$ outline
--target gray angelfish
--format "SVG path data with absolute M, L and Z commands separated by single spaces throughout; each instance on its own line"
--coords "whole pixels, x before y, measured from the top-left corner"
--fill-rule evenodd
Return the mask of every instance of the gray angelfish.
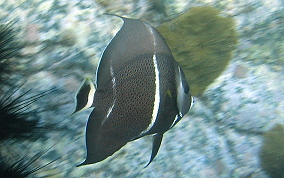
M 95 107 L 90 115 L 86 128 L 86 140 L 87 156 L 84 162 L 77 166 L 80 166 L 99 162 L 114 154 L 119 149 L 129 142 L 147 135 L 155 134 L 153 142 L 152 153 L 150 160 L 147 166 L 153 161 L 158 152 L 164 133 L 174 126 L 188 112 L 191 107 L 193 100 L 189 92 L 189 86 L 182 70 L 175 60 L 168 47 L 165 41 L 158 31 L 146 23 L 140 20 L 120 17 L 125 23 L 106 48 L 103 54 L 97 70 L 96 81 L 94 86 L 90 79 L 86 79 L 83 83 L 76 96 L 77 104 L 75 112 L 86 109 L 90 107 Z

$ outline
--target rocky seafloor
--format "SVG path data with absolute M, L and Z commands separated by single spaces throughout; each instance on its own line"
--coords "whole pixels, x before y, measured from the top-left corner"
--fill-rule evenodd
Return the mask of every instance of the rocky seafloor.
M 159 1 L 161 7 L 151 1 L 139 0 L 113 0 L 109 1 L 91 0 L 28 0 L 12 0 L 6 1 L 0 0 L 0 10 L 1 22 L 14 21 L 14 27 L 19 31 L 18 38 L 30 44 L 21 51 L 24 57 L 20 59 L 14 59 L 14 75 L 9 79 L 17 85 L 24 83 L 19 92 L 23 92 L 32 88 L 35 94 L 46 89 L 55 87 L 59 90 L 36 102 L 37 107 L 43 110 L 39 115 L 41 122 L 57 124 L 59 129 L 48 132 L 45 139 L 34 142 L 30 141 L 19 142 L 7 141 L 4 145 L 8 145 L 21 155 L 33 156 L 36 152 L 45 150 L 53 146 L 42 158 L 36 161 L 34 165 L 42 165 L 58 157 L 61 158 L 30 177 L 39 177 L 49 174 L 57 173 L 52 177 L 156 177 L 194 177 L 227 178 L 231 177 L 242 178 L 248 177 L 255 178 L 264 178 L 268 177 L 260 166 L 259 151 L 263 140 L 262 133 L 268 130 L 276 123 L 284 123 L 284 48 L 283 44 L 284 18 L 284 2 L 280 0 L 259 0 L 255 1 L 223 0 L 171 0 Z M 118 18 L 103 14 L 110 13 L 135 18 L 140 18 L 155 26 L 182 13 L 189 8 L 203 5 L 208 5 L 221 9 L 222 13 L 231 16 L 236 20 L 239 37 L 239 44 L 229 65 L 222 75 L 211 84 L 203 95 L 195 98 L 195 103 L 186 118 L 165 134 L 160 150 L 153 163 L 144 168 L 150 158 L 152 143 L 152 136 L 148 136 L 129 143 L 112 156 L 97 164 L 80 167 L 74 167 L 85 159 L 85 147 L 84 138 L 85 126 L 90 110 L 70 116 L 74 108 L 74 99 L 76 91 L 86 76 L 94 78 L 96 67 L 103 50 L 121 26 L 122 22 Z

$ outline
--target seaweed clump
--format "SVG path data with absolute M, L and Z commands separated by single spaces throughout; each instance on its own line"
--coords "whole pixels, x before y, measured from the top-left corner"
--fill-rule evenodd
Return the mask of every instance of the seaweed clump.
M 260 153 L 260 158 L 262 167 L 270 177 L 277 178 L 284 178 L 284 129 L 283 125 L 279 124 L 276 124 L 273 128 L 265 133 L 264 134 L 264 142 L 261 148 Z
M 191 94 L 195 96 L 202 95 L 208 85 L 212 83 L 224 70 L 228 64 L 232 56 L 232 51 L 234 50 L 237 43 L 237 35 L 233 18 L 229 17 L 220 16 L 220 12 L 219 10 L 209 6 L 203 6 L 199 7 L 194 7 L 185 13 L 173 20 L 162 24 L 157 28 L 158 30 L 163 36 L 167 42 L 176 60 L 183 69 L 191 88 Z

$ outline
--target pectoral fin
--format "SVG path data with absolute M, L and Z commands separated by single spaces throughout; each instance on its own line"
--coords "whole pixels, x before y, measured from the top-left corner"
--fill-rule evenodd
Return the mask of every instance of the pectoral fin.
M 85 78 L 81 85 L 81 86 L 78 91 L 76 95 L 76 105 L 75 110 L 71 115 L 78 112 L 85 110 L 91 107 L 93 103 L 94 99 L 94 95 L 96 90 L 95 91 L 95 87 L 90 78 Z
M 154 135 L 153 145 L 152 148 L 152 152 L 150 160 L 146 166 L 143 168 L 146 168 L 154 159 L 157 154 L 161 144 L 163 136 L 163 133 L 156 133 L 158 134 Z
M 178 65 L 178 69 L 176 74 L 177 92 L 177 103 L 179 111 L 180 118 L 181 117 L 183 117 L 189 110 L 192 106 L 193 102 L 193 99 L 189 92 L 189 90 L 190 90 L 184 74 L 181 68 Z

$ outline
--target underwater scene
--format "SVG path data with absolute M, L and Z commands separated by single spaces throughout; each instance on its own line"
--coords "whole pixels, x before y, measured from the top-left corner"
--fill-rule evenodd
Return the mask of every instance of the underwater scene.
M 138 177 L 149 178 L 284 178 L 284 14 L 284 0 L 97 0 L 0 0 L 0 177 L 7 178 L 40 177 L 61 178 L 134 178 Z

